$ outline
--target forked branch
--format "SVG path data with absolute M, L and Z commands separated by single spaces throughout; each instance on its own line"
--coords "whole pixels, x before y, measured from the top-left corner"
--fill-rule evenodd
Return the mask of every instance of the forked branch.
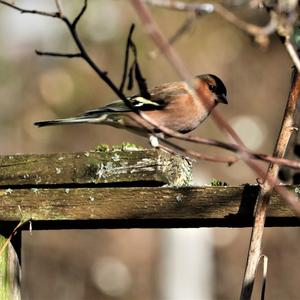
M 268 7 L 269 17 L 269 22 L 264 26 L 258 26 L 254 24 L 246 22 L 238 17 L 228 9 L 219 3 L 189 3 L 181 1 L 157 0 L 142 0 L 143 2 L 151 5 L 174 10 L 194 12 L 196 16 L 201 16 L 207 14 L 216 13 L 224 19 L 250 35 L 253 36 L 255 41 L 264 48 L 268 46 L 269 42 L 269 36 L 276 32 L 285 38 L 285 46 L 289 55 L 300 73 L 300 61 L 294 46 L 290 41 L 291 36 L 293 32 L 293 28 L 298 25 L 297 20 L 298 9 L 295 5 L 296 2 L 291 1 L 291 3 L 287 2 L 286 5 L 291 4 L 288 9 L 280 7 L 280 1 L 275 1 L 273 7 Z

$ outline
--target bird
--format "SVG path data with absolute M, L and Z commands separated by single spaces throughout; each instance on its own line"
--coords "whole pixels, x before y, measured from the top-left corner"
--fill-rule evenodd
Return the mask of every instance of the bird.
M 203 74 L 195 77 L 192 88 L 184 81 L 165 83 L 149 89 L 150 100 L 138 95 L 132 96 L 127 98 L 131 105 L 131 108 L 122 100 L 117 100 L 105 106 L 87 111 L 77 116 L 63 119 L 58 119 L 34 122 L 34 125 L 40 127 L 59 125 L 82 124 L 82 123 L 107 125 L 122 129 L 126 129 L 137 134 L 149 137 L 150 144 L 154 147 L 158 147 L 158 140 L 157 135 L 164 136 L 159 129 L 152 125 L 133 111 L 141 111 L 149 118 L 159 125 L 180 133 L 188 133 L 196 128 L 208 117 L 211 112 L 219 103 L 228 104 L 226 87 L 220 78 L 215 75 L 209 74 Z M 198 94 L 202 97 L 200 100 Z

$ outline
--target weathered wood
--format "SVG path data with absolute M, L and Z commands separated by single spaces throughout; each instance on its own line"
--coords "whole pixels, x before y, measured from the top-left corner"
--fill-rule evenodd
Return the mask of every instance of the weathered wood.
M 133 186 L 135 182 L 143 183 L 144 187 L 148 184 L 157 185 L 161 185 L 166 184 L 179 186 L 188 185 L 191 180 L 191 166 L 188 161 L 179 156 L 172 155 L 164 151 L 150 150 L 131 150 L 129 151 L 116 149 L 108 151 L 92 151 L 81 153 L 66 153 L 34 155 L 13 155 L 0 157 L 0 186 L 23 185 L 44 185 L 89 184 L 112 184 L 129 183 Z
M 105 188 L 101 187 L 65 188 L 0 189 L 0 221 L 17 221 L 30 218 L 34 221 L 68 221 L 80 220 L 93 221 L 91 227 L 172 227 L 224 226 L 235 227 L 252 226 L 254 206 L 259 186 L 232 186 L 228 187 L 166 188 L 155 187 L 137 188 Z M 272 193 L 271 202 L 268 214 L 268 225 L 279 226 L 300 225 L 300 221 L 291 210 L 279 197 L 277 193 Z M 295 185 L 292 189 L 298 191 L 299 187 Z M 89 227 L 88 223 L 84 227 Z M 62 223 L 61 228 L 65 228 Z
M 59 224 L 58 228 L 83 227 L 87 228 L 120 227 L 178 227 L 223 226 L 235 227 L 252 226 L 254 206 L 258 190 L 258 186 L 220 187 L 180 187 L 166 188 L 158 187 L 166 183 L 172 186 L 182 186 L 190 182 L 191 176 L 191 166 L 186 160 L 162 151 L 150 150 L 124 151 L 113 150 L 109 151 L 66 154 L 32 155 L 20 155 L 0 157 L 0 221 L 7 224 L 1 228 L 7 228 L 8 224 L 27 219 L 34 221 L 34 228 L 41 227 L 48 229 L 54 224 Z M 287 205 L 281 201 L 276 193 L 274 193 L 268 215 L 267 225 L 278 226 L 300 225 L 299 221 Z M 296 192 L 300 191 L 299 186 L 293 186 Z
M 13 247 L 9 241 L 6 246 L 7 240 L 4 236 L 0 236 L 0 300 L 16 300 L 21 299 L 20 292 L 20 267 L 18 257 Z

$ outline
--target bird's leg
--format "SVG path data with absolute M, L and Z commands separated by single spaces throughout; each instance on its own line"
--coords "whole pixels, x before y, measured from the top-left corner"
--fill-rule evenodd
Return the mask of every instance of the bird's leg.
M 152 147 L 156 149 L 161 149 L 167 152 L 172 154 L 176 154 L 176 151 L 173 150 L 160 144 L 159 142 L 159 138 L 164 138 L 164 134 L 162 133 L 157 133 L 159 134 L 155 135 L 150 134 L 149 137 L 149 142 Z
M 156 149 L 160 149 L 165 151 L 166 152 L 174 155 L 178 155 L 179 153 L 174 150 L 159 143 L 159 138 L 164 138 L 164 134 L 163 133 L 159 133 L 155 136 L 153 135 L 149 135 L 149 142 L 152 147 Z M 186 159 L 191 160 L 191 159 L 183 155 L 182 157 Z
M 159 143 L 159 138 L 164 138 L 164 134 L 159 132 L 158 137 L 150 134 L 149 137 L 149 142 L 152 147 L 156 149 L 160 149 L 164 150 L 164 151 L 174 155 L 180 155 L 180 153 L 174 150 Z M 191 164 L 194 162 L 198 161 L 184 154 L 181 154 L 182 158 L 186 160 Z

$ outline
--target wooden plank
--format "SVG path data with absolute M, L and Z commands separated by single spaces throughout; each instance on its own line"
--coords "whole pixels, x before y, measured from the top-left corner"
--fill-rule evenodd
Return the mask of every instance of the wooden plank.
M 0 300 L 16 300 L 21 299 L 20 292 L 20 267 L 18 257 L 13 247 L 10 242 L 3 248 L 3 245 L 7 243 L 6 237 L 0 236 Z
M 31 185 L 35 186 L 42 185 L 87 184 L 110 184 L 131 183 L 131 187 L 138 183 L 147 186 L 147 184 L 156 185 L 156 186 L 166 184 L 179 186 L 188 185 L 191 180 L 191 166 L 189 162 L 181 157 L 169 154 L 164 151 L 150 150 L 126 150 L 126 148 L 107 151 L 92 151 L 81 153 L 67 153 L 32 155 L 13 155 L 0 157 L 0 186 Z
M 101 187 L 65 188 L 0 189 L 0 221 L 18 221 L 22 219 L 30 219 L 34 221 L 92 221 L 90 227 L 118 227 L 187 227 L 210 226 L 221 226 L 238 227 L 251 226 L 256 197 L 258 192 L 258 186 L 250 186 L 245 186 L 176 188 L 147 187 L 141 188 L 105 188 Z M 267 226 L 299 226 L 300 222 L 291 209 L 279 198 L 278 194 L 274 192 L 271 198 L 271 204 L 268 214 Z M 289 187 L 298 191 L 300 186 Z M 68 227 L 68 224 L 62 224 L 60 228 Z M 43 228 L 51 227 L 50 223 Z M 86 223 L 84 227 L 90 226 Z

